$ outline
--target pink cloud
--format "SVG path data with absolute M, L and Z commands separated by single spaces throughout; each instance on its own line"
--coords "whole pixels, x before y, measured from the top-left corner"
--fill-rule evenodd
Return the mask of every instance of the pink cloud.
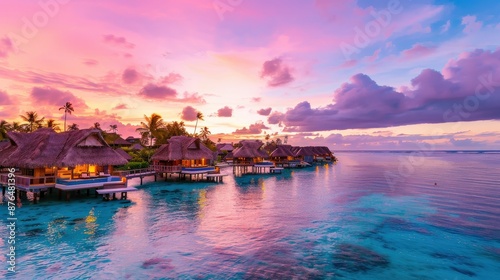
M 0 58 L 6 58 L 10 53 L 14 52 L 14 47 L 12 42 L 10 38 L 8 37 L 4 37 L 0 39 Z
M 462 22 L 461 22 L 464 27 L 463 32 L 467 34 L 469 34 L 480 30 L 482 26 L 482 22 L 476 20 L 476 16 L 467 15 L 462 18 Z
M 117 36 L 110 34 L 103 36 L 104 42 L 115 46 L 127 48 L 131 49 L 135 47 L 135 45 L 127 41 L 126 38 Z
M 189 103 L 206 104 L 206 100 L 203 97 L 203 96 L 198 93 L 192 93 L 184 92 L 181 98 L 175 99 L 171 101 Z
M 334 103 L 318 108 L 312 108 L 309 102 L 305 101 L 300 103 L 282 115 L 275 113 L 269 117 L 268 122 L 272 124 L 283 122 L 286 126 L 284 131 L 314 131 L 357 128 L 374 128 L 426 123 L 440 123 L 462 121 L 470 121 L 500 119 L 500 71 L 500 48 L 494 52 L 479 50 L 461 55 L 459 60 L 450 62 L 443 71 L 447 76 L 429 68 L 425 70 L 411 81 L 412 87 L 404 92 L 399 92 L 388 86 L 380 86 L 368 76 L 363 74 L 358 74 L 351 77 L 350 82 L 342 84 L 334 93 Z
M 12 103 L 12 101 L 9 95 L 4 91 L 0 90 L 0 105 L 11 105 Z
M 112 110 L 120 110 L 129 109 L 129 108 L 127 104 L 126 104 L 123 103 L 119 104 L 112 108 Z
M 252 124 L 247 128 L 248 127 L 244 127 L 240 129 L 235 129 L 237 130 L 232 133 L 234 134 L 261 134 L 263 130 L 268 129 L 270 129 L 262 122 L 257 122 L 253 124 Z
M 143 96 L 147 98 L 158 99 L 172 99 L 176 98 L 177 94 L 176 90 L 173 89 L 167 86 L 160 86 L 150 83 L 149 83 L 140 90 L 139 95 Z
M 171 84 L 179 82 L 183 80 L 183 78 L 180 74 L 171 72 L 173 73 L 170 73 L 166 76 L 161 79 L 161 83 L 164 84 Z
M 409 49 L 403 51 L 402 53 L 403 57 L 408 59 L 415 58 L 419 58 L 433 53 L 436 49 L 435 47 L 427 47 L 423 45 L 419 44 L 415 44 Z
M 197 115 L 198 111 L 194 108 L 191 106 L 187 106 L 183 108 L 181 115 L 181 119 L 187 121 L 194 121 L 197 119 Z
M 341 64 L 340 68 L 350 68 L 356 65 L 357 64 L 357 60 L 351 59 L 346 61 L 342 64 Z
M 451 23 L 449 19 L 442 27 L 441 25 L 441 33 L 446 33 L 449 29 L 451 25 Z
M 227 106 L 226 106 L 222 108 L 220 108 L 217 112 L 217 116 L 220 117 L 231 117 L 232 115 L 233 109 Z
M 268 117 L 268 123 L 271 124 L 280 124 L 283 120 L 285 115 L 283 113 L 275 111 Z
M 86 65 L 91 66 L 99 65 L 98 64 L 99 62 L 97 60 L 93 59 L 85 59 L 83 63 Z
M 258 114 L 264 116 L 268 116 L 271 112 L 272 108 L 270 107 L 268 108 L 264 108 L 257 111 Z
M 273 87 L 281 86 L 290 83 L 295 79 L 291 75 L 289 67 L 284 64 L 281 58 L 276 58 L 272 60 L 265 61 L 262 68 L 261 77 L 267 79 L 268 86 Z
M 121 95 L 125 94 L 120 87 L 108 81 L 104 82 L 97 82 L 89 78 L 59 73 L 39 71 L 20 71 L 22 70 L 3 68 L 0 64 L 0 75 L 11 80 L 28 84 L 39 84 L 45 86 L 56 87 L 61 87 L 78 90 L 82 90 L 94 92 L 104 92 L 108 94 L 117 94 Z
M 372 62 L 376 61 L 379 57 L 381 50 L 382 49 L 377 49 L 377 51 L 376 49 L 372 55 L 368 57 L 368 61 L 371 62 Z
M 261 97 L 253 97 L 252 100 L 253 102 L 257 103 L 261 102 Z
M 141 79 L 141 76 L 139 72 L 133 68 L 126 68 L 122 74 L 122 81 L 126 84 L 133 84 L 137 82 Z
M 47 105 L 57 107 L 63 106 L 67 102 L 71 102 L 76 111 L 77 110 L 87 109 L 88 107 L 84 100 L 74 95 L 68 91 L 61 91 L 53 88 L 47 87 L 43 88 L 39 87 L 34 87 L 32 90 L 30 95 L 32 99 L 33 104 L 42 105 Z

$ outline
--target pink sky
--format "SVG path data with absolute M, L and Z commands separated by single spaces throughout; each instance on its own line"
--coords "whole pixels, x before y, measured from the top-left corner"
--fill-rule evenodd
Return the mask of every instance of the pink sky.
M 333 149 L 418 149 L 418 143 L 432 143 L 436 149 L 500 149 L 500 53 L 498 37 L 500 18 L 491 7 L 495 2 L 473 5 L 449 2 L 391 0 L 387 1 L 252 1 L 248 0 L 123 1 L 42 0 L 0 4 L 0 119 L 19 121 L 19 114 L 35 109 L 40 115 L 62 121 L 63 117 L 58 108 L 68 101 L 74 103 L 75 111 L 67 120 L 85 129 L 97 121 L 104 128 L 117 123 L 119 133 L 125 137 L 133 135 L 144 115 L 158 113 L 167 121 L 184 119 L 190 133 L 194 129 L 193 112 L 201 111 L 206 118 L 198 125 L 210 127 L 214 140 L 235 141 L 242 138 L 263 139 L 265 132 L 281 138 L 287 134 L 292 145 L 326 145 Z

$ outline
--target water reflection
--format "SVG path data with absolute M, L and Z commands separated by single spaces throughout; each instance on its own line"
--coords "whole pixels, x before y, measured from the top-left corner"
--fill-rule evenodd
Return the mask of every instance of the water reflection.
M 467 274 L 488 280 L 498 261 L 499 212 L 498 207 L 500 197 L 496 175 L 500 170 L 499 165 L 471 172 L 465 163 L 445 164 L 456 160 L 431 157 L 402 184 L 391 190 L 384 178 L 385 171 L 398 171 L 397 155 L 361 154 L 347 157 L 340 156 L 341 161 L 336 165 L 324 165 L 284 172 L 280 175 L 227 176 L 223 184 L 183 184 L 160 182 L 147 184 L 129 195 L 129 201 L 103 202 L 99 200 L 85 199 L 68 203 L 45 201 L 37 205 L 25 205 L 20 211 L 20 258 L 23 264 L 19 275 L 34 278 L 90 278 L 103 279 L 186 278 L 323 278 L 344 277 L 351 280 L 363 277 L 378 279 L 397 278 L 459 278 Z M 6 234 L 5 229 L 0 228 L 0 234 Z

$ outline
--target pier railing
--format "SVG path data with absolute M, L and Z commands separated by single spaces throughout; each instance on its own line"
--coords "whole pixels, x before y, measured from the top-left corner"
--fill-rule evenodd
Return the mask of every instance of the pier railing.
M 182 166 L 174 166 L 156 165 L 152 165 L 151 168 L 158 172 L 172 173 L 181 172 L 182 170 Z
M 37 186 L 44 185 L 42 186 L 54 185 L 56 181 L 56 180 L 55 176 L 49 176 L 37 177 L 18 175 L 16 173 L 15 178 L 15 185 L 17 186 L 24 187 Z M 7 185 L 8 183 L 8 178 L 9 180 L 8 174 L 0 174 L 0 183 Z
M 133 175 L 138 174 L 148 173 L 156 171 L 154 168 L 150 167 L 146 168 L 137 169 L 127 170 L 122 170 L 124 171 L 118 170 L 113 172 L 112 175 L 116 176 L 125 177 L 129 175 Z

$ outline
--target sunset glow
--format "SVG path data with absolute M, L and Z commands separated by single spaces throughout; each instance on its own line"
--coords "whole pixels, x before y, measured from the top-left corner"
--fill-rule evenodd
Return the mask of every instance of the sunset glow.
M 68 121 L 86 129 L 98 121 L 105 130 L 115 123 L 122 137 L 139 136 L 136 131 L 144 115 L 159 114 L 167 121 L 184 120 L 190 133 L 195 126 L 196 112 L 202 112 L 206 118 L 197 125 L 210 128 L 212 140 L 233 141 L 245 138 L 264 139 L 264 132 L 275 138 L 287 136 L 291 145 L 325 145 L 333 150 L 370 149 L 418 149 L 422 143 L 432 144 L 434 149 L 500 149 L 500 60 L 499 35 L 500 29 L 499 2 L 493 1 L 464 3 L 457 1 L 416 1 L 402 0 L 376 1 L 262 1 L 239 0 L 139 1 L 22 0 L 14 4 L 2 3 L 0 31 L 0 120 L 22 122 L 19 116 L 34 109 L 41 116 L 63 123 L 63 111 L 57 110 L 68 101 L 72 102 L 76 112 L 68 116 Z

